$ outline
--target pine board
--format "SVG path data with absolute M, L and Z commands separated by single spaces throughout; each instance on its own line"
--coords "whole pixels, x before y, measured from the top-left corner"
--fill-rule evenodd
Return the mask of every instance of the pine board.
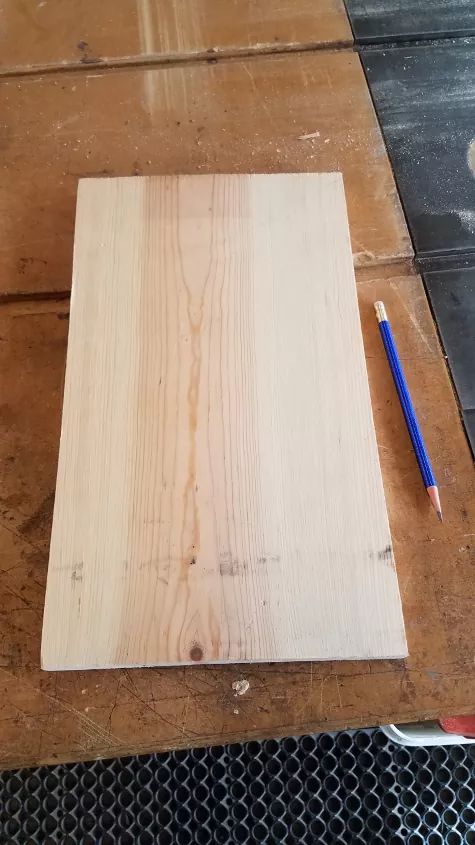
M 92 672 L 45 672 L 40 670 L 40 643 L 57 465 L 70 304 L 69 300 L 16 301 L 0 305 L 1 375 L 3 382 L 0 449 L 3 487 L 0 509 L 0 621 L 2 694 L 0 698 L 0 767 L 5 769 L 44 764 L 200 746 L 369 725 L 419 721 L 446 713 L 468 713 L 475 696 L 475 664 L 470 659 L 475 639 L 475 619 L 471 608 L 475 557 L 468 535 L 475 520 L 475 477 L 472 458 L 422 281 L 417 275 L 391 276 L 387 267 L 357 270 L 357 290 L 375 425 L 410 654 L 406 660 L 341 661 L 179 666 L 167 669 L 99 670 Z M 400 349 L 444 499 L 444 524 L 437 523 L 420 479 L 375 320 L 373 302 L 379 298 L 385 302 Z M 251 683 L 248 692 L 238 699 L 231 684 L 244 677 Z
M 158 177 L 80 181 L 78 198 L 70 324 L 61 441 L 42 642 L 42 667 L 49 670 L 210 662 L 400 657 L 407 653 L 397 582 L 373 424 L 357 304 L 343 186 L 340 174 L 285 174 Z

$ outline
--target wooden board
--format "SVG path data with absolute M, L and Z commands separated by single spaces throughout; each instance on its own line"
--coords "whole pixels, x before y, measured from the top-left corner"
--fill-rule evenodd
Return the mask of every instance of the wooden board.
M 357 265 L 390 262 L 413 254 L 391 170 L 358 55 L 347 52 L 319 52 L 164 68 L 57 74 L 0 82 L 2 177 L 0 181 L 0 297 L 62 292 L 70 288 L 75 202 L 79 177 L 145 175 L 172 173 L 341 171 L 344 176 L 354 257 Z M 317 131 L 320 135 L 304 139 Z
M 475 518 L 475 472 L 421 279 L 417 276 L 391 276 L 382 268 L 357 272 L 357 287 L 375 424 L 405 618 L 410 657 L 400 661 L 375 661 L 204 666 L 52 673 L 40 670 L 40 643 L 59 440 L 70 301 L 14 302 L 0 305 L 2 403 L 0 407 L 0 469 L 2 477 L 0 513 L 0 767 L 8 768 L 140 753 L 144 751 L 217 744 L 259 737 L 290 735 L 349 727 L 436 718 L 442 714 L 469 713 L 475 699 L 475 665 L 471 657 L 475 635 L 475 617 L 471 611 L 475 558 L 472 530 Z M 434 519 L 407 436 L 374 317 L 373 301 L 383 299 L 387 305 L 444 500 L 444 524 Z M 231 684 L 243 677 L 249 681 L 249 690 L 238 699 Z
M 1 13 L 2 47 L 0 57 L 0 72 L 28 72 L 55 67 L 83 67 L 98 64 L 177 59 L 205 55 L 228 55 L 242 52 L 287 49 L 352 42 L 351 30 L 342 0 L 299 0 L 298 5 L 289 0 L 235 0 L 231 2 L 217 2 L 213 0 L 100 0 L 75 0 L 73 12 L 69 4 L 57 2 L 19 2 L 15 0 L 5 0 Z
M 82 181 L 78 194 L 71 319 L 61 442 L 42 643 L 43 668 L 60 669 L 237 661 L 398 657 L 407 654 L 399 595 L 373 425 L 357 304 L 341 174 L 285 174 L 139 178 Z

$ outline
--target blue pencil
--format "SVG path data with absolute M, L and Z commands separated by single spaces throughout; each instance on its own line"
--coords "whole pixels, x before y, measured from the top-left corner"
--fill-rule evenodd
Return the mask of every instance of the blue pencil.
M 439 494 L 437 484 L 419 425 L 401 364 L 396 345 L 387 316 L 384 304 L 380 301 L 375 303 L 375 309 L 379 325 L 380 332 L 406 423 L 419 466 L 423 481 L 432 504 L 440 521 L 442 521 L 442 514 Z

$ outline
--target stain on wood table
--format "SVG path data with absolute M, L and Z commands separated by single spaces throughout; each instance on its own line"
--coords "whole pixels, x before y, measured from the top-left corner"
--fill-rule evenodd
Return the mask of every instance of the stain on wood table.
M 0 73 L 29 73 L 59 67 L 81 67 L 156 61 L 183 60 L 196 57 L 319 47 L 334 44 L 351 44 L 353 39 L 342 0 L 301 0 L 297 3 L 289 0 L 159 0 L 75 0 L 73 15 L 69 4 L 51 0 L 47 2 L 19 2 L 15 0 L 5 0 L 3 11 Z
M 470 611 L 474 559 L 471 529 L 475 515 L 474 479 L 470 455 L 420 278 L 416 276 L 393 277 L 366 269 L 357 285 L 377 435 L 405 616 L 410 655 L 407 660 L 302 664 L 196 667 L 174 669 L 45 673 L 39 669 L 40 636 L 58 447 L 69 306 L 68 301 L 16 302 L 0 306 L 1 368 L 2 389 L 0 465 L 3 479 L 0 524 L 0 764 L 4 767 L 123 754 L 351 726 L 438 717 L 440 713 L 468 712 L 475 694 L 475 669 L 472 658 L 475 621 Z M 375 299 L 385 300 L 417 405 L 417 409 L 440 483 L 445 519 L 441 526 L 434 520 L 401 416 L 373 311 Z M 244 678 L 250 683 L 246 693 L 237 697 L 232 683 Z
M 79 176 L 116 176 L 164 173 L 342 171 L 344 178 L 353 248 L 357 264 L 391 262 L 413 255 L 394 181 L 358 56 L 348 51 L 307 53 L 168 68 L 53 74 L 0 82 L 1 139 L 3 168 L 0 184 L 0 295 L 51 293 L 70 289 L 75 203 Z

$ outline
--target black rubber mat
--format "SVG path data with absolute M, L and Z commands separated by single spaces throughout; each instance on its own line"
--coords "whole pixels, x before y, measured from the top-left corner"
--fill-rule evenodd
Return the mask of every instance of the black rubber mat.
M 60 843 L 64 845 L 169 845 L 186 845 L 212 843 L 291 845 L 297 843 L 400 845 L 469 845 L 475 844 L 475 746 L 408 748 L 393 745 L 379 729 L 257 742 L 13 772 L 0 773 L 0 841 L 3 845 L 19 843 Z
M 471 445 L 472 452 L 475 459 L 475 409 L 463 411 L 463 418 L 467 436 Z
M 424 280 L 445 349 L 462 410 L 468 412 L 475 410 L 475 266 L 456 269 L 424 273 Z M 467 425 L 467 431 L 471 440 L 472 449 L 475 454 L 475 440 L 470 437 L 470 429 Z
M 473 0 L 346 0 L 347 11 L 352 25 L 356 42 L 360 44 L 440 38 L 475 34 L 475 5 Z
M 388 49 L 369 49 L 362 51 L 361 56 L 407 218 L 418 260 L 430 259 L 434 256 L 454 256 L 475 251 L 475 39 L 464 39 L 457 42 L 432 45 L 395 47 Z

